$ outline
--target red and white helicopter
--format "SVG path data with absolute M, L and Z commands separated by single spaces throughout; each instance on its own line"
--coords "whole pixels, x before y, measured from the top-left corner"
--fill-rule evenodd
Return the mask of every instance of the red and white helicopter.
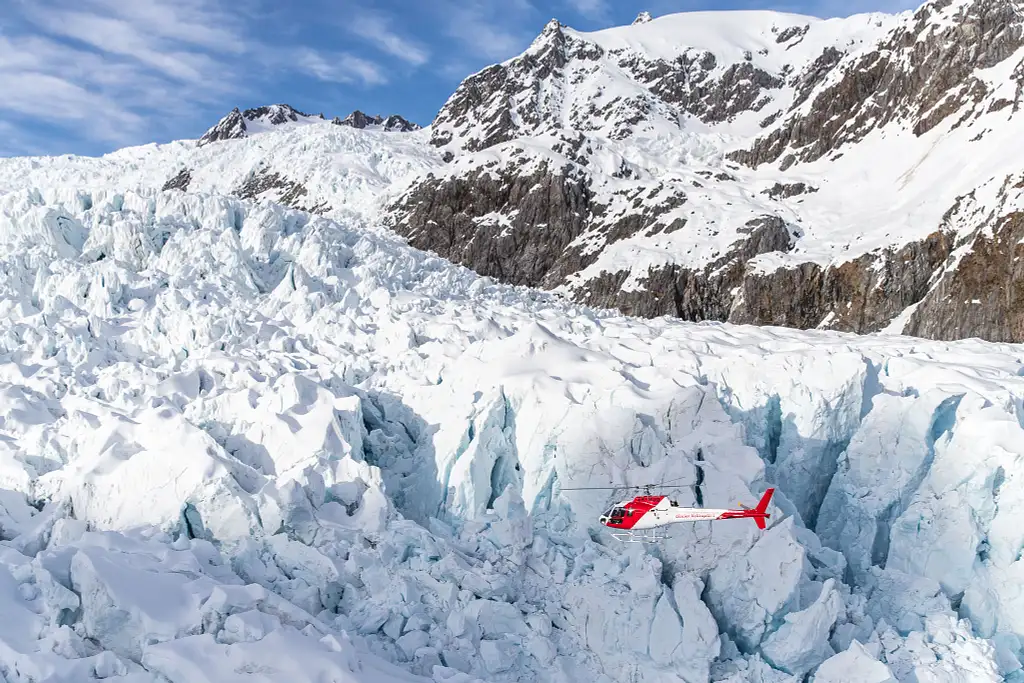
M 766 521 L 770 516 L 767 510 L 775 489 L 767 488 L 756 507 L 752 509 L 740 503 L 740 509 L 691 508 L 678 506 L 675 501 L 664 495 L 651 495 L 651 490 L 659 486 L 641 486 L 645 494 L 616 503 L 599 517 L 600 523 L 618 532 L 611 535 L 618 540 L 628 542 L 655 542 L 663 540 L 668 536 L 658 534 L 658 529 L 677 523 L 703 521 L 714 521 L 730 519 L 752 519 L 760 530 L 766 529 Z

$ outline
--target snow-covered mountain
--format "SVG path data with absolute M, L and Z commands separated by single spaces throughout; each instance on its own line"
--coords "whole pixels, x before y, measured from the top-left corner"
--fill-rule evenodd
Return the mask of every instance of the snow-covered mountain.
M 385 118 L 379 115 L 369 116 L 357 110 L 344 119 L 336 119 L 331 121 L 340 125 L 347 125 L 359 129 L 382 130 L 392 132 L 410 132 L 421 129 L 419 125 L 411 122 L 398 115 L 391 115 Z
M 989 113 L 1011 65 L 1001 57 L 1020 36 L 1003 3 L 951 3 L 905 14 L 825 21 L 768 12 L 641 17 L 631 26 L 585 35 L 551 23 L 527 54 L 470 77 L 428 129 L 399 132 L 368 116 L 360 127 L 273 106 L 245 121 L 243 136 L 130 148 L 102 156 L 0 160 L 0 681 L 50 683 L 103 679 L 139 683 L 247 681 L 634 683 L 898 683 L 1024 681 L 1024 530 L 1024 357 L 1018 345 L 628 317 L 524 285 L 539 283 L 602 305 L 592 276 L 623 278 L 610 303 L 693 318 L 738 318 L 741 311 L 777 311 L 768 321 L 814 327 L 826 308 L 843 328 L 893 315 L 935 337 L 1000 323 L 1012 339 L 1017 318 L 991 316 L 1014 303 L 1016 201 L 1012 105 Z M 744 520 L 673 527 L 660 547 L 620 544 L 597 523 L 597 515 L 624 492 L 572 489 L 680 480 L 677 501 L 693 505 L 700 462 L 704 505 L 750 504 L 769 485 L 778 488 L 766 532 Z M 883 125 L 860 136 L 852 96 L 895 107 Z M 856 81 L 872 45 L 889 66 Z M 954 112 L 938 123 L 933 108 L 914 109 L 908 91 Z M 437 251 L 494 275 L 490 278 L 415 247 L 429 239 Z M 965 87 L 980 102 L 939 95 Z M 947 193 L 965 194 L 947 213 Z
M 1014 0 L 940 0 L 899 15 L 870 14 L 830 20 L 764 11 L 684 13 L 653 18 L 642 14 L 633 25 L 584 34 L 552 20 L 524 54 L 466 78 L 425 131 L 399 117 L 372 117 L 358 112 L 332 123 L 401 134 L 402 156 L 421 168 L 418 177 L 357 175 L 388 194 L 376 194 L 383 209 L 372 217 L 422 247 L 501 281 L 553 290 L 579 302 L 636 315 L 870 332 L 884 330 L 940 339 L 1024 340 L 1024 300 L 1007 283 L 1021 280 L 1014 245 L 1024 237 L 1017 214 L 1024 178 L 1011 152 L 1022 133 L 1016 104 L 1024 60 L 1019 3 Z M 101 160 L 66 158 L 34 164 L 74 166 L 86 177 L 97 164 L 105 174 L 109 158 L 128 155 L 147 166 L 146 188 L 225 192 L 241 198 L 265 198 L 328 216 L 345 203 L 353 157 L 336 164 L 330 155 L 339 141 L 325 118 L 277 105 L 229 114 L 199 141 L 124 150 Z M 214 176 L 222 171 L 234 182 L 231 188 Z M 288 158 L 274 148 L 284 140 Z
M 240 139 L 271 130 L 322 122 L 326 119 L 322 113 L 314 115 L 303 113 L 286 104 L 274 104 L 241 111 L 236 107 L 205 133 L 198 141 L 199 146 L 222 140 Z M 410 122 L 398 115 L 391 115 L 385 118 L 378 115 L 370 117 L 357 109 L 344 119 L 334 117 L 330 123 L 362 129 L 368 128 L 394 132 L 409 132 L 421 129 L 418 125 Z
M 580 301 L 636 314 L 870 332 L 883 329 L 941 339 L 968 337 L 1024 341 L 1024 304 L 1007 282 L 1021 280 L 1013 246 L 1022 238 L 1016 207 L 1024 181 L 1012 150 L 1024 132 L 1017 114 L 1024 59 L 1020 3 L 1010 0 L 942 0 L 896 16 L 874 14 L 827 20 L 770 12 L 677 13 L 595 33 L 581 33 L 552 20 L 525 54 L 472 75 L 452 95 L 431 127 L 431 141 L 451 164 L 413 187 L 393 208 L 389 223 L 413 243 L 504 281 L 559 290 Z

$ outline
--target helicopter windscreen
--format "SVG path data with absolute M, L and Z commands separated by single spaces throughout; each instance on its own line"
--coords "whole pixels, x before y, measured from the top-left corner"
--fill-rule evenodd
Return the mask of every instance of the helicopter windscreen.
M 616 506 L 609 509 L 601 516 L 614 519 L 620 519 L 629 515 L 628 511 L 621 507 Z

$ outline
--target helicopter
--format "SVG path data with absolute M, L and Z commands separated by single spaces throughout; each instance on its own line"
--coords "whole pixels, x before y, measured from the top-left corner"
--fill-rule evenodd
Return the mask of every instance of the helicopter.
M 643 494 L 617 503 L 600 515 L 599 523 L 613 530 L 612 536 L 620 541 L 650 543 L 667 539 L 664 527 L 677 523 L 703 521 L 716 521 L 728 519 L 752 519 L 760 530 L 766 529 L 766 521 L 771 515 L 766 511 L 776 489 L 768 487 L 754 509 L 740 503 L 738 509 L 724 509 L 682 507 L 666 495 L 653 495 L 653 489 L 668 487 L 665 485 L 646 485 L 632 488 L 643 489 Z M 617 490 L 622 487 L 584 487 L 564 490 Z

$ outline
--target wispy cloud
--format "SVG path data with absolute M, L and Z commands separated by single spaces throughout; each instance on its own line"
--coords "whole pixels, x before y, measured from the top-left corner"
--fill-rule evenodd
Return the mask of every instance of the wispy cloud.
M 506 0 L 502 2 L 487 0 L 461 0 L 457 2 L 437 3 L 446 18 L 446 33 L 459 42 L 474 55 L 493 60 L 507 59 L 527 47 L 540 28 L 528 24 L 524 19 L 529 16 L 535 19 L 539 16 L 529 0 Z
M 610 7 L 605 0 L 567 0 L 568 4 L 574 11 L 587 18 L 594 20 L 599 20 L 607 18 L 610 12 Z
M 0 39 L 0 126 L 4 130 L 25 129 L 40 121 L 66 131 L 69 137 L 117 145 L 147 141 L 185 120 L 210 120 L 205 108 L 241 99 L 248 90 L 266 79 L 299 75 L 324 82 L 366 86 L 380 85 L 387 81 L 385 69 L 370 59 L 345 52 L 278 45 L 246 23 L 254 17 L 221 0 L 11 0 Z
M 412 65 L 417 66 L 424 64 L 429 58 L 429 51 L 419 43 L 403 37 L 392 30 L 387 20 L 378 14 L 367 14 L 359 14 L 348 26 L 351 32 L 374 45 L 380 50 Z
M 300 49 L 294 53 L 295 63 L 300 69 L 321 80 L 325 81 L 343 83 L 362 83 L 368 85 L 377 85 L 386 83 L 388 79 L 381 67 L 374 62 L 346 53 L 327 54 L 305 49 Z

